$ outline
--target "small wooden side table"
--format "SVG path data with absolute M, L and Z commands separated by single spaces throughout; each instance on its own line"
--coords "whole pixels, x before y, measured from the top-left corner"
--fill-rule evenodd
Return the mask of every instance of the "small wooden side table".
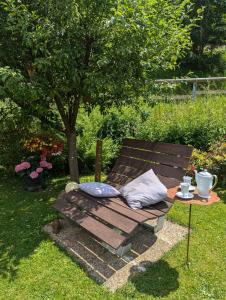
M 207 206 L 211 205 L 219 201 L 220 199 L 216 192 L 211 191 L 209 199 L 202 198 L 198 196 L 198 193 L 196 189 L 193 193 L 194 194 L 194 198 L 189 200 L 185 200 L 175 196 L 176 200 L 180 201 L 181 203 L 189 205 L 189 214 L 188 227 L 187 246 L 186 264 L 189 268 L 189 255 L 190 241 L 191 223 L 192 205 L 196 205 Z M 179 189 L 179 187 L 178 187 L 168 190 L 168 195 L 171 197 L 176 194 L 176 193 Z

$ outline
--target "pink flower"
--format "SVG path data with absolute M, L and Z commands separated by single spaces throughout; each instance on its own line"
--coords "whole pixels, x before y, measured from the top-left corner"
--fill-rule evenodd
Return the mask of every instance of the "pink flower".
M 49 163 L 48 162 L 47 169 L 52 169 L 52 165 L 53 164 Z
M 49 163 L 47 161 L 43 160 L 41 161 L 40 162 L 40 167 L 45 168 L 47 168 Z
M 43 172 L 43 168 L 42 167 L 38 167 L 36 170 L 37 173 L 42 173 Z
M 19 164 L 15 166 L 15 172 L 17 173 L 23 170 L 22 164 Z
M 29 169 L 31 166 L 32 165 L 28 162 L 22 162 L 21 165 L 23 168 L 24 169 Z
M 31 172 L 29 176 L 33 179 L 37 178 L 39 175 L 36 171 L 32 171 L 34 172 Z
M 15 170 L 16 174 L 17 173 L 26 169 L 29 169 L 31 166 L 32 165 L 28 162 L 23 162 L 20 164 L 16 165 Z

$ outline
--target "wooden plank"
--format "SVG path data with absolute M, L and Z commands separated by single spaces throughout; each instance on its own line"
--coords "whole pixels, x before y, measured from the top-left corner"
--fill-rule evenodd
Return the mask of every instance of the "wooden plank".
M 162 201 L 153 205 L 145 207 L 146 208 L 134 210 L 136 213 L 141 214 L 149 219 L 155 219 L 155 218 L 163 215 L 167 212 L 168 212 L 175 200 L 174 197 L 167 197 L 165 201 Z M 122 206 L 127 207 L 133 211 L 131 208 L 129 208 L 127 204 L 119 198 L 111 198 L 111 201 L 115 201 L 114 202 L 119 204 Z
M 114 202 L 122 206 L 130 209 L 130 210 L 134 211 L 138 214 L 140 214 L 148 218 L 149 219 L 155 219 L 156 217 L 156 215 L 149 213 L 151 212 L 146 212 L 142 209 L 138 209 L 134 210 L 130 208 L 126 202 L 126 201 L 127 200 L 123 201 L 123 197 L 118 197 L 116 198 L 110 198 L 112 202 Z
M 135 229 L 138 225 L 138 223 L 112 210 L 104 206 L 100 203 L 87 198 L 87 197 L 79 192 L 74 191 L 67 194 L 67 200 L 73 204 L 81 208 L 81 209 L 85 209 L 88 213 L 103 220 L 105 222 L 119 229 L 128 234 L 131 234 Z
M 119 164 L 118 161 L 117 161 L 115 166 L 112 171 L 114 172 L 109 173 L 108 178 L 111 178 L 111 173 L 113 174 L 117 173 L 134 179 L 141 175 L 147 171 L 150 170 L 150 166 L 149 164 L 145 164 L 141 167 L 143 168 L 137 168 L 133 166 L 123 165 Z
M 173 178 L 166 177 L 161 175 L 158 175 L 158 176 L 160 180 L 167 188 L 168 189 L 172 188 L 179 185 L 180 184 L 180 180 Z
M 162 211 L 151 207 L 147 207 L 147 208 L 144 209 L 143 207 L 143 211 L 149 213 L 156 216 L 154 217 L 156 218 L 162 216 L 166 215 L 164 214 L 166 213 Z
M 143 140 L 130 139 L 127 139 L 123 140 L 123 146 L 125 146 L 135 148 L 148 150 L 156 152 L 165 153 L 187 157 L 190 157 L 192 153 L 193 149 L 191 146 L 176 144 L 164 143 L 147 141 Z
M 148 206 L 145 208 L 140 209 L 136 209 L 135 212 L 138 214 L 141 214 L 149 219 L 154 219 L 157 217 L 164 215 L 168 208 L 168 211 L 172 205 L 173 202 L 174 202 L 174 199 L 166 198 L 170 200 L 168 201 L 172 203 L 165 203 L 165 201 L 162 201 L 156 204 L 149 206 Z M 111 198 L 112 201 L 121 205 L 121 206 L 128 207 L 128 205 L 123 201 L 119 198 Z M 133 211 L 135 211 L 131 209 L 132 208 L 128 208 L 130 209 Z
M 129 218 L 139 223 L 141 223 L 151 218 L 149 216 L 142 215 L 137 213 L 136 210 L 131 209 L 128 205 L 124 205 L 126 206 L 120 204 L 115 200 L 118 198 L 96 198 L 84 193 L 80 191 L 80 193 L 85 195 L 88 198 L 99 203 L 104 206 L 111 209 L 111 210 L 115 211 L 120 214 Z
M 144 160 L 146 160 L 159 163 L 160 164 L 185 168 L 187 167 L 189 162 L 189 158 L 185 157 L 178 157 L 175 155 L 169 155 L 165 153 L 157 153 L 149 151 L 125 147 L 122 147 L 120 154 L 122 156 L 132 157 Z
M 182 180 L 182 178 L 185 174 L 186 171 L 181 168 L 176 168 L 164 165 L 155 164 L 150 162 L 123 156 L 125 157 L 119 157 L 114 166 L 111 172 L 123 174 L 123 169 L 126 166 L 132 167 L 136 169 L 143 170 L 144 172 L 149 170 L 152 168 L 155 173 L 156 174 L 171 178 L 176 178 L 174 179 Z
M 114 183 L 110 181 L 105 181 L 106 183 L 111 185 L 117 189 L 119 190 L 122 186 L 122 185 Z
M 143 208 L 143 210 L 149 212 L 153 214 L 155 214 L 156 209 L 157 210 L 163 212 L 163 214 L 167 213 L 172 206 L 172 203 L 167 202 L 163 201 L 160 202 L 155 204 L 147 207 L 148 208 Z
M 127 239 L 127 238 L 119 234 L 102 223 L 83 212 L 82 212 L 77 208 L 71 204 L 62 197 L 60 197 L 53 206 L 56 209 L 65 216 L 73 221 L 102 241 L 103 241 L 115 249 L 118 249 Z
M 107 179 L 108 181 L 116 183 L 121 185 L 121 186 L 125 185 L 130 182 L 130 181 L 134 179 L 130 177 L 130 178 L 123 174 L 112 172 L 108 175 Z
M 107 180 L 107 182 L 117 184 L 118 188 L 134 179 L 143 174 L 146 170 L 140 170 L 129 166 L 119 165 L 117 169 L 116 167 L 117 172 L 112 172 L 108 175 Z M 166 177 L 161 175 L 157 174 L 160 180 L 168 189 L 179 185 L 180 181 L 178 179 Z M 148 166 L 147 170 L 149 170 L 150 169 L 149 167 L 151 166 Z

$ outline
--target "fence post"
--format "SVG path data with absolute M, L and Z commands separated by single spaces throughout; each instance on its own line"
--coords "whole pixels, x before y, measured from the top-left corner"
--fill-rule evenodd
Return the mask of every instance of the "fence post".
M 101 180 L 101 174 L 102 158 L 102 140 L 97 140 L 96 145 L 96 152 L 95 169 L 95 180 L 96 182 L 100 182 Z
M 196 99 L 197 89 L 197 82 L 195 81 L 193 82 L 192 95 L 192 100 L 195 100 Z

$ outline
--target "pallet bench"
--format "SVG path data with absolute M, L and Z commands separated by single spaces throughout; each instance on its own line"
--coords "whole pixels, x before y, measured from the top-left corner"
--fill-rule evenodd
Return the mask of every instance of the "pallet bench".
M 155 233 L 162 228 L 165 214 L 169 211 L 173 204 L 176 190 L 175 189 L 185 174 L 193 148 L 189 146 L 162 143 L 130 139 L 124 139 L 120 154 L 112 170 L 105 181 L 114 187 L 119 188 L 145 172 L 152 168 L 162 182 L 168 189 L 168 196 L 165 200 L 142 209 L 134 210 L 129 207 L 122 197 L 110 198 L 96 198 L 88 195 L 80 190 L 67 193 L 62 192 L 53 206 L 61 215 L 67 218 L 89 232 L 93 237 L 104 245 L 110 251 L 120 256 L 130 249 L 132 237 L 138 232 L 140 225 L 145 226 L 149 226 L 146 221 L 153 220 L 157 220 L 157 224 L 154 228 Z

